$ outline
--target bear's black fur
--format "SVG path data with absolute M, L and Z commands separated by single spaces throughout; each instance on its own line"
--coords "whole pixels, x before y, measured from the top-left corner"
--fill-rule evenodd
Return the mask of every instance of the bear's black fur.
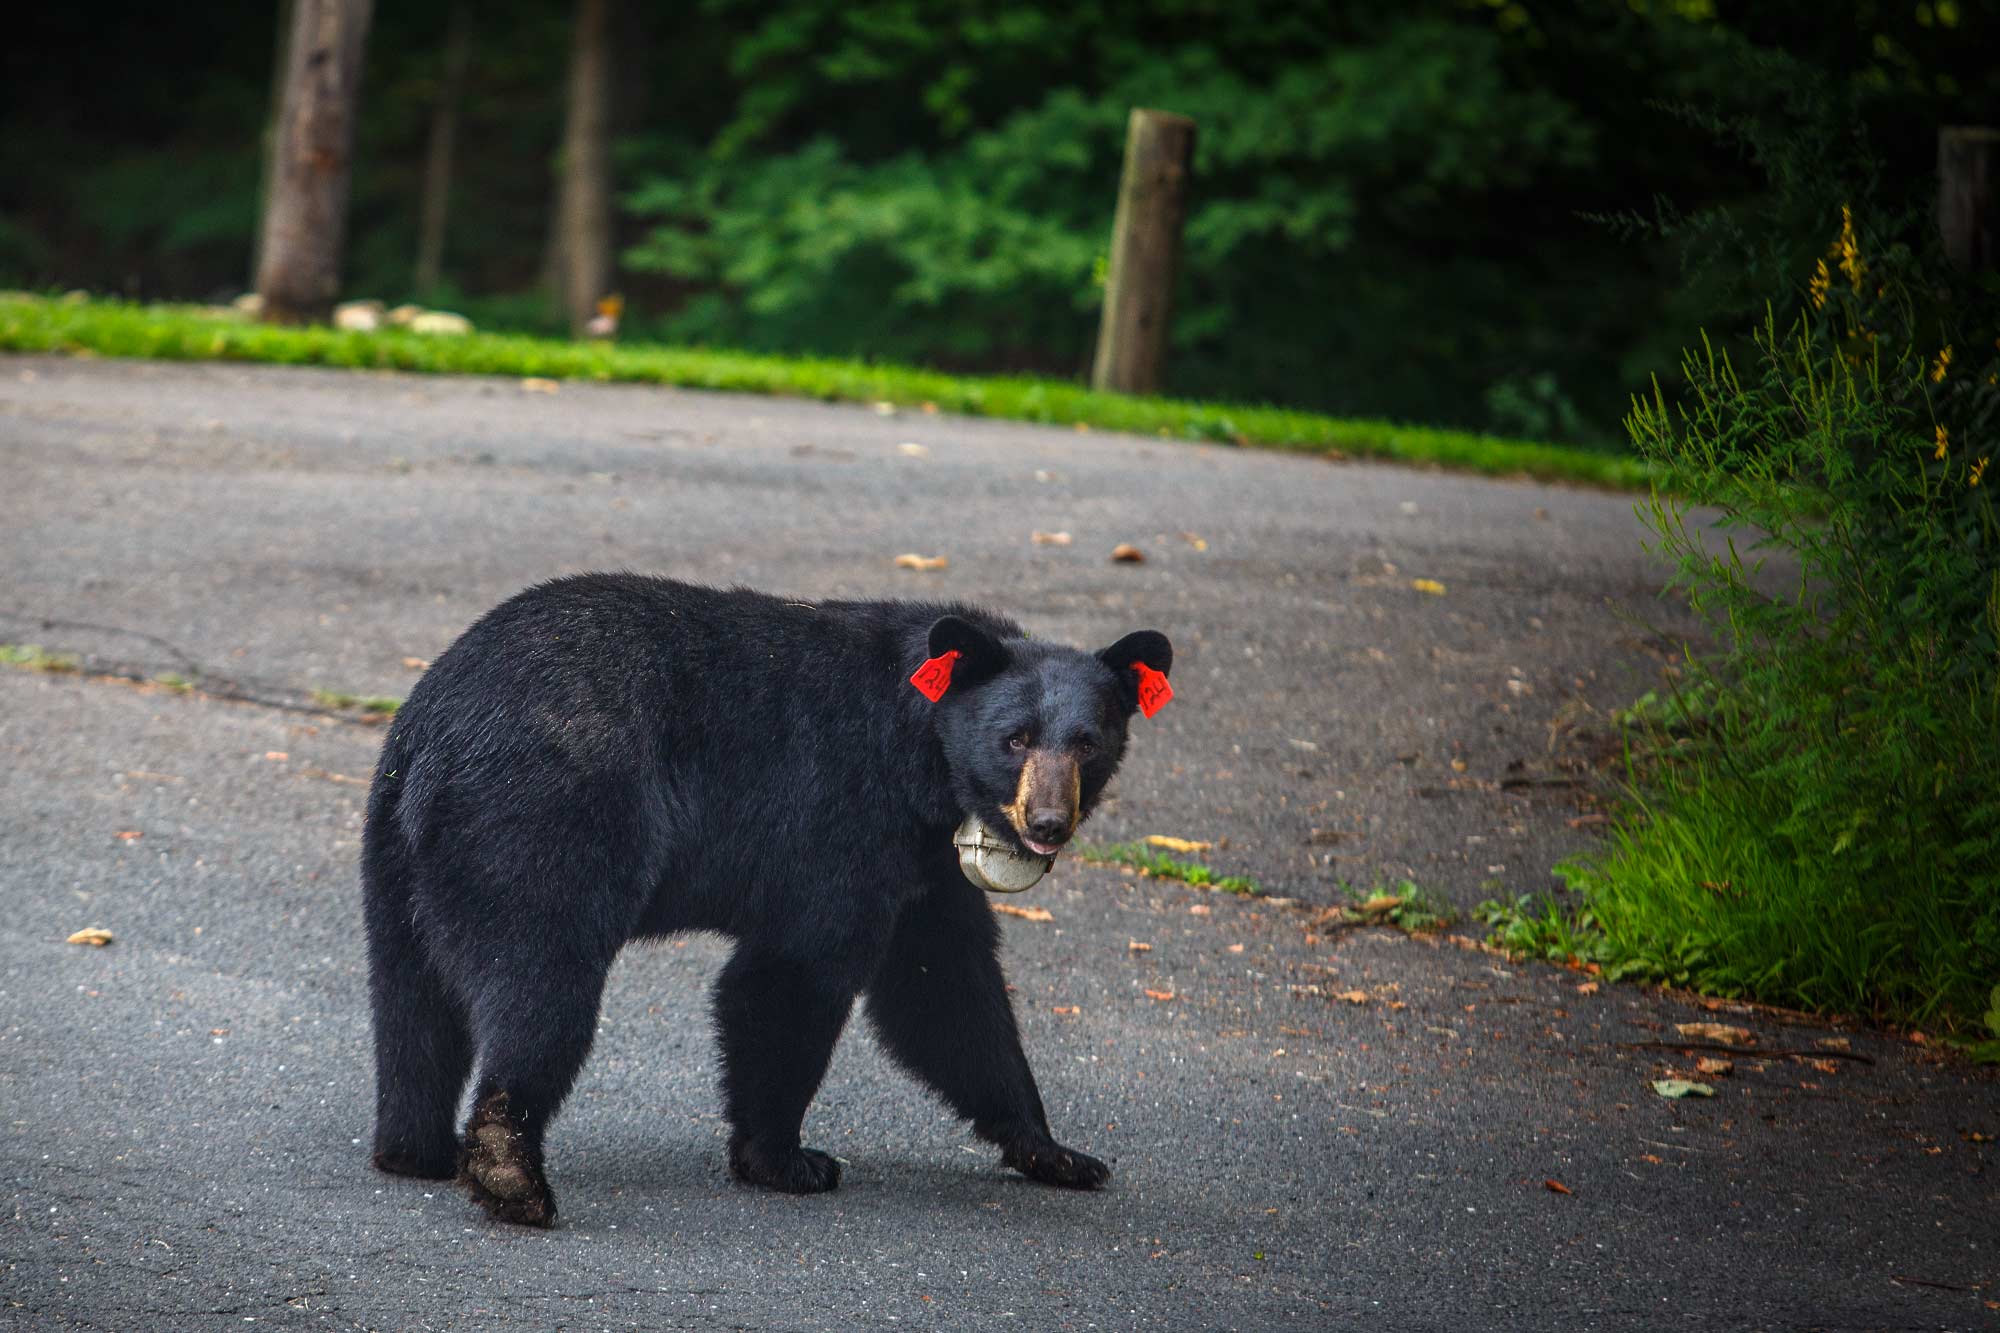
M 800 1194 L 834 1188 L 839 1164 L 799 1143 L 802 1120 L 857 994 L 889 1052 L 1001 1150 L 1004 1164 L 1036 1180 L 1078 1188 L 1101 1187 L 1109 1169 L 1053 1139 L 1005 991 L 992 912 L 958 867 L 951 834 L 970 811 L 1016 842 L 1059 845 L 1089 813 L 1122 758 L 1141 663 L 1164 674 L 1172 663 L 1167 639 L 1144 630 L 1095 655 L 1030 639 L 1012 622 L 968 607 L 896 602 L 807 603 L 631 575 L 555 579 L 511 598 L 474 624 L 422 677 L 388 732 L 370 794 L 362 855 L 377 1060 L 376 1166 L 395 1173 L 461 1180 L 495 1218 L 551 1225 L 556 1208 L 543 1173 L 543 1136 L 589 1052 L 608 968 L 625 942 L 688 930 L 718 931 L 736 942 L 714 992 L 732 1170 L 744 1180 Z M 949 690 L 934 704 L 908 680 L 925 660 L 956 651 Z M 480 1073 L 463 1139 L 453 1133 L 457 1103 L 476 1064 Z

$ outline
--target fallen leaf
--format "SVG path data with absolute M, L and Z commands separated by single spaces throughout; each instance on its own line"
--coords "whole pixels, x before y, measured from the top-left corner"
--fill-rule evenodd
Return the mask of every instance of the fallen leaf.
M 1849 1038 L 1843 1037 L 1819 1038 L 1815 1044 L 1822 1049 L 1842 1051 L 1847 1051 L 1851 1049 L 1851 1042 Z
M 1654 1165 L 1663 1164 L 1663 1160 L 1655 1154 L 1648 1153 L 1640 1155 L 1639 1160 L 1647 1162 Z
M 278 762 L 286 762 L 289 758 L 288 752 L 275 750 L 265 752 L 264 757 L 265 761 Z
M 1436 596 L 1442 596 L 1446 594 L 1446 586 L 1441 582 L 1431 579 L 1421 578 L 1411 580 L 1410 585 L 1413 590 Z
M 1394 894 L 1378 893 L 1359 904 L 1359 910 L 1366 915 L 1382 915 L 1392 911 L 1401 906 L 1402 899 Z
M 1191 532 L 1182 531 L 1179 536 L 1197 551 L 1207 551 L 1208 543 L 1201 537 Z
M 1727 1076 L 1733 1073 L 1734 1065 L 1732 1060 L 1720 1058 L 1699 1058 L 1696 1063 L 1696 1071 L 1702 1074 L 1717 1076 Z
M 1211 915 L 1212 909 L 1209 905 L 1197 903 L 1189 906 L 1188 911 L 1189 915 L 1204 916 Z
M 994 911 L 1038 923 L 1053 922 L 1054 916 L 1044 908 L 1018 906 L 1010 903 L 994 902 L 990 905 Z
M 1165 835 L 1148 835 L 1144 840 L 1147 844 L 1182 853 L 1190 853 L 1211 850 L 1214 846 L 1213 842 L 1186 839 Z
M 67 937 L 67 943 L 101 948 L 112 942 L 114 937 L 108 930 L 93 927 L 80 930 Z
M 1840 1066 L 1837 1061 L 1830 1059 L 1810 1059 L 1805 1062 L 1818 1071 L 1827 1074 L 1834 1074 L 1839 1072 Z
M 1551 1192 L 1563 1195 L 1569 1195 L 1573 1193 L 1567 1186 L 1554 1179 L 1546 1179 L 1543 1183 L 1545 1189 Z
M 1142 563 L 1146 557 L 1137 547 L 1128 543 L 1121 543 L 1113 548 L 1110 558 L 1113 562 L 1126 563 Z
M 1080 1006 L 1059 1006 L 1052 1006 L 1052 1011 L 1058 1015 L 1073 1016 L 1079 1016 L 1081 1012 Z
M 876 414 L 883 416 L 894 416 L 897 410 L 896 406 L 893 402 L 885 401 L 875 401 L 872 406 Z
M 413 656 L 407 656 L 402 659 L 402 665 L 406 668 L 421 671 L 427 670 L 431 664 L 428 660 Z
M 560 391 L 560 383 L 552 379 L 537 377 L 528 377 L 521 380 L 520 387 L 525 392 L 543 394 L 554 394 Z
M 142 831 L 137 831 L 129 830 L 116 832 L 113 836 L 117 839 L 123 841 L 134 841 L 140 839 L 144 836 Z
M 1748 1030 L 1740 1027 L 1710 1022 L 1678 1023 L 1675 1028 L 1681 1036 L 1717 1042 L 1728 1045 L 1748 1045 L 1754 1043 L 1754 1035 Z
M 1144 993 L 1150 998 L 1157 1002 L 1166 1002 L 1175 999 L 1175 993 L 1171 991 L 1148 989 Z
M 1227 951 L 1233 954 L 1239 954 L 1243 952 L 1245 948 L 1244 944 L 1239 942 L 1227 946 Z
M 1961 1137 L 1967 1142 L 1977 1144 L 1991 1143 L 1995 1141 L 1995 1136 L 1978 1131 L 1967 1131 Z
M 898 452 L 904 456 L 914 458 L 928 458 L 931 452 L 927 446 L 916 442 L 904 442 L 897 445 Z
M 1142 942 L 1135 940 L 1128 940 L 1128 951 L 1135 953 L 1151 952 L 1153 946 L 1149 943 Z
M 939 411 L 938 405 L 932 401 L 925 401 L 920 405 L 920 409 L 924 414 L 931 415 L 936 415 Z
M 1371 997 L 1365 990 L 1355 989 L 1336 993 L 1335 998 L 1358 1005 L 1368 1003 Z
M 1680 1099 L 1692 1096 L 1701 1097 L 1712 1097 L 1716 1095 L 1716 1091 L 1711 1085 L 1679 1078 L 1653 1080 L 1652 1085 L 1655 1092 L 1662 1097 L 1672 1099 Z
M 922 572 L 939 571 L 947 568 L 949 564 L 948 556 L 941 556 L 928 557 L 913 553 L 904 553 L 894 557 L 894 565 L 899 568 Z
M 1069 546 L 1073 539 L 1071 534 L 1065 531 L 1048 532 L 1038 530 L 1031 532 L 1031 543 L 1039 545 Z
M 1575 987 L 1578 994 L 1589 995 L 1598 993 L 1600 989 L 1600 983 L 1593 981 L 1579 984 Z

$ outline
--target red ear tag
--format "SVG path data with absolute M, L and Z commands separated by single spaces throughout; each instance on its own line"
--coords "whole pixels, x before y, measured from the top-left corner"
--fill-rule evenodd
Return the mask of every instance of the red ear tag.
M 910 678 L 910 683 L 927 698 L 934 703 L 940 700 L 949 688 L 954 664 L 961 654 L 959 650 L 951 650 L 942 655 L 926 660 Z
M 1134 662 L 1133 669 L 1140 675 L 1137 693 L 1139 709 L 1146 718 L 1150 719 L 1173 698 L 1173 692 L 1166 675 L 1141 662 Z

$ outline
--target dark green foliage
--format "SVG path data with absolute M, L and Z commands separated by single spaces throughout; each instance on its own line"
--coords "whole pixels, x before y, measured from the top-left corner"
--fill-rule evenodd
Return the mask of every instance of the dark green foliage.
M 1963 1022 L 1978 1016 L 2000 968 L 2000 525 L 1988 476 L 2000 399 L 1993 282 L 1946 275 L 1843 221 L 1830 254 L 1815 262 L 1802 313 L 1789 323 L 1768 316 L 1745 365 L 1706 346 L 1683 362 L 1686 391 L 1677 403 L 1658 393 L 1638 402 L 1629 423 L 1635 446 L 1661 469 L 1661 489 L 1643 509 L 1679 590 L 1708 625 L 1714 649 L 1693 653 L 1674 692 L 1634 712 L 1636 788 L 1609 847 L 1568 867 L 1613 960 L 1647 960 L 1650 971 L 1724 993 L 1923 1022 Z

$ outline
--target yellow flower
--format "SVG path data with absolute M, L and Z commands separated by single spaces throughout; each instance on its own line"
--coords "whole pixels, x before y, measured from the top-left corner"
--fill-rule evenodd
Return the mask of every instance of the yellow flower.
M 1840 270 L 1849 280 L 1855 294 L 1860 295 L 1866 268 L 1861 256 L 1850 207 L 1842 205 L 1842 229 L 1828 253 L 1838 257 Z
M 1930 377 L 1933 383 L 1941 383 L 1946 377 L 1952 358 L 1952 347 L 1948 344 L 1939 353 L 1930 373 Z
M 1934 455 L 1934 460 L 1942 460 L 1946 458 L 1949 444 L 1948 431 L 1943 425 L 1939 424 L 1936 428 L 1936 447 Z
M 1830 285 L 1831 275 L 1823 258 L 1816 261 L 1815 270 L 1809 281 L 1809 297 L 1814 310 L 1823 310 Z
M 1981 457 L 1974 465 L 1971 471 L 1969 482 L 1970 486 L 1977 487 L 1981 482 L 1989 460 Z

